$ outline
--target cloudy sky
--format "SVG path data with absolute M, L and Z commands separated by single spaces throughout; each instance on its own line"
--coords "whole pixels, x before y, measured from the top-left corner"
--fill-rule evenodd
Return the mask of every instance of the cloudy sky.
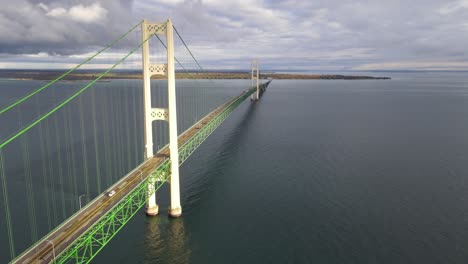
M 90 0 L 0 0 L 0 68 L 65 68 L 73 65 L 108 43 L 144 18 L 154 21 L 163 21 L 170 18 L 203 66 L 212 69 L 244 69 L 249 67 L 251 58 L 259 58 L 262 68 L 276 69 L 324 71 L 361 70 L 468 70 L 468 0 L 299 0 L 295 1 L 259 0 Z M 122 50 L 115 50 L 107 56 L 116 58 L 139 37 L 133 34 L 130 40 L 121 45 Z

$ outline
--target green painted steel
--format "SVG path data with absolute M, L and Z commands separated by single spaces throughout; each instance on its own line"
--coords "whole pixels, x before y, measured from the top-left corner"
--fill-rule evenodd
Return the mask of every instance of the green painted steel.
M 170 162 L 167 160 L 157 168 L 155 172 L 133 190 L 86 232 L 80 237 L 69 247 L 59 255 L 53 263 L 89 263 L 120 230 L 141 208 L 147 202 L 147 185 L 151 182 L 156 182 L 156 186 L 155 191 L 161 187 L 168 179 L 170 175 Z M 155 181 L 160 178 L 163 181 Z
M 124 198 L 119 202 L 84 233 L 71 244 L 66 250 L 62 251 L 52 263 L 89 263 L 109 242 L 123 227 L 146 203 L 148 195 L 147 190 L 148 183 L 156 182 L 155 193 L 170 177 L 170 160 L 167 159 L 150 175 L 145 179 Z M 220 107 L 226 108 L 205 125 L 193 136 L 179 148 L 179 158 L 181 165 L 231 113 L 247 98 L 257 90 L 253 88 Z M 262 93 L 268 85 L 270 81 L 261 86 Z

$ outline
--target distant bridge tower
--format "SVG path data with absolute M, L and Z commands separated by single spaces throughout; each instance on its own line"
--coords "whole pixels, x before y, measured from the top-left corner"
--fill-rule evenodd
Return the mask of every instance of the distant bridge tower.
M 251 87 L 255 87 L 255 85 L 257 89 L 256 93 L 251 95 L 251 100 L 259 100 L 259 95 L 260 97 L 259 90 L 259 66 L 258 61 L 257 59 L 253 59 L 251 65 Z
M 170 143 L 169 141 L 171 166 L 170 188 L 171 204 L 169 210 L 170 217 L 179 217 L 182 213 L 180 202 L 179 169 L 178 137 L 177 126 L 176 100 L 175 79 L 174 56 L 173 29 L 172 22 L 168 19 L 165 23 L 150 23 L 143 19 L 142 26 L 142 40 L 143 44 L 142 49 L 143 73 L 144 105 L 145 149 L 145 153 L 146 159 L 153 157 L 154 153 L 153 151 L 152 122 L 156 120 L 161 120 L 169 122 L 169 129 Z M 168 108 L 153 108 L 151 105 L 151 87 L 150 78 L 154 75 L 162 75 L 167 77 L 168 91 Z M 151 64 L 149 61 L 149 38 L 152 34 L 165 35 L 167 47 L 167 64 Z M 147 202 L 146 209 L 147 215 L 158 215 L 159 208 L 156 202 L 155 186 L 155 182 L 151 182 L 148 186 L 147 192 L 149 197 Z

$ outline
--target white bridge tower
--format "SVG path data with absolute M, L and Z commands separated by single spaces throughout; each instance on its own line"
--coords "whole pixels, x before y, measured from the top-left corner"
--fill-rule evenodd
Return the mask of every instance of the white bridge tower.
M 255 85 L 257 89 L 255 95 L 253 93 L 251 96 L 251 100 L 259 100 L 259 67 L 258 60 L 256 59 L 254 60 L 252 60 L 251 67 L 251 87 L 255 87 Z
M 154 154 L 153 147 L 153 139 L 152 122 L 156 120 L 161 120 L 169 122 L 169 130 L 170 142 L 169 142 L 171 166 L 170 187 L 171 205 L 170 203 L 169 214 L 173 217 L 179 217 L 182 213 L 182 209 L 180 203 L 179 164 L 178 141 L 177 123 L 176 102 L 175 77 L 174 58 L 173 26 L 171 20 L 161 23 L 150 23 L 143 19 L 142 26 L 142 40 L 143 44 L 142 49 L 143 73 L 144 105 L 145 156 L 146 160 L 152 158 Z M 151 105 L 151 87 L 150 78 L 155 75 L 162 75 L 167 77 L 168 93 L 168 108 L 153 108 Z M 150 63 L 149 48 L 149 37 L 154 34 L 166 36 L 167 52 L 167 64 L 154 64 Z M 159 208 L 156 202 L 155 182 L 149 182 L 147 192 L 149 196 L 146 207 L 146 211 L 147 215 L 158 215 Z

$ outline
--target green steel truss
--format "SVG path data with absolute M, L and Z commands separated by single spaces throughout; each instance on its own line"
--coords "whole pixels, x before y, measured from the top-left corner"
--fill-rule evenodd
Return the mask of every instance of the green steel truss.
M 170 178 L 170 160 L 167 159 L 150 175 L 136 187 L 124 198 L 115 205 L 107 214 L 102 217 L 66 249 L 59 254 L 53 263 L 89 263 L 110 241 L 139 210 L 146 204 L 147 198 L 147 187 L 149 183 L 155 182 L 154 193 Z M 179 148 L 179 157 L 181 165 L 231 113 L 247 98 L 257 90 L 253 88 L 229 103 L 227 107 L 205 125 L 193 136 Z M 270 81 L 260 86 L 262 93 L 268 85 Z
M 167 160 L 157 168 L 155 172 L 133 190 L 86 232 L 75 241 L 75 242 L 59 255 L 53 263 L 89 263 L 118 232 L 141 208 L 146 203 L 147 197 L 147 185 L 153 180 L 156 185 L 155 191 L 161 187 L 168 179 L 170 175 L 170 162 Z M 160 178 L 163 181 L 155 181 Z

